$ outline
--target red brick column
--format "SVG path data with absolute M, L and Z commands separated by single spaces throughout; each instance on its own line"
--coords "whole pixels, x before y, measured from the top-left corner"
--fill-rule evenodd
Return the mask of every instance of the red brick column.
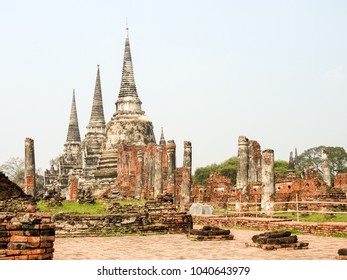
M 71 179 L 70 184 L 70 191 L 69 196 L 70 194 L 70 200 L 73 201 L 77 201 L 78 199 L 78 179 L 79 178 L 75 177 Z

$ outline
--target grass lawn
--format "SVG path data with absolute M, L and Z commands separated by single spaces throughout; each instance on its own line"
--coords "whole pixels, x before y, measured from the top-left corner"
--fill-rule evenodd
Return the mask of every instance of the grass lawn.
M 312 213 L 305 216 L 299 216 L 299 221 L 302 222 L 347 222 L 347 213 L 345 214 L 336 214 L 332 217 L 328 215 L 321 213 L 323 214 L 317 213 Z M 292 218 L 290 219 L 296 220 L 296 214 L 294 213 L 282 212 L 284 213 L 277 213 L 272 216 L 278 216 Z
M 62 202 L 62 206 L 56 206 L 50 207 L 47 202 L 41 200 L 37 203 L 37 207 L 38 207 L 40 211 L 49 213 L 56 214 L 60 212 L 68 213 L 85 214 L 97 215 L 106 214 L 108 213 L 107 207 L 106 203 L 100 201 L 96 201 L 95 204 L 79 204 L 78 202 L 70 201 L 64 201 Z

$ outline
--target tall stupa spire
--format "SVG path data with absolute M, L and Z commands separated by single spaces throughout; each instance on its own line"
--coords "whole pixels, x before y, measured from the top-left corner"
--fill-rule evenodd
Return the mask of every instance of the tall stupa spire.
M 81 141 L 80 136 L 78 121 L 76 106 L 75 94 L 75 90 L 73 90 L 73 95 L 71 109 L 69 123 L 68 131 L 67 136 L 67 142 L 79 142 Z
M 104 133 L 105 131 L 105 122 L 102 95 L 100 76 L 100 72 L 99 65 L 97 65 L 97 71 L 95 87 L 93 101 L 91 114 L 90 119 L 90 121 L 87 127 L 88 131 L 88 133 L 92 133 L 99 132 Z
M 125 97 L 130 96 L 137 97 L 137 91 L 134 77 L 132 60 L 131 55 L 128 26 L 126 26 L 126 37 L 125 44 L 124 57 L 122 75 L 121 85 L 119 95 L 119 97 Z
M 156 143 L 152 124 L 141 108 L 142 103 L 137 93 L 134 76 L 130 48 L 128 30 L 128 26 L 126 29 L 126 34 L 123 66 L 120 90 L 116 103 L 116 110 L 106 128 L 106 137 L 105 150 L 114 150 L 117 144 L 136 145 L 146 145 L 150 143 Z
M 164 136 L 163 127 L 161 127 L 161 135 L 159 145 L 166 145 L 166 141 Z

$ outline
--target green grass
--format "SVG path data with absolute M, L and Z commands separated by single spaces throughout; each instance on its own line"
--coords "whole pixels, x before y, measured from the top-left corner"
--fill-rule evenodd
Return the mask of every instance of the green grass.
M 345 214 L 335 214 L 335 217 L 330 217 L 325 214 L 316 213 L 312 213 L 306 216 L 299 216 L 299 221 L 302 222 L 315 222 L 319 223 L 324 222 L 347 222 L 347 213 Z M 281 213 L 277 213 L 272 216 L 278 216 L 292 218 L 290 219 L 296 220 L 296 214 L 294 213 L 290 213 L 285 212 Z
M 146 202 L 146 200 L 144 199 L 138 199 L 128 198 L 124 198 L 124 199 L 113 201 L 119 203 L 122 207 L 130 204 L 134 206 L 144 206 Z
M 95 204 L 79 204 L 78 202 L 70 201 L 63 201 L 61 206 L 50 206 L 46 201 L 40 200 L 37 204 L 40 211 L 45 212 L 56 214 L 60 212 L 68 213 L 85 214 L 96 215 L 109 214 L 108 207 L 110 205 L 105 202 L 100 201 L 96 200 Z M 128 205 L 138 206 L 142 205 L 144 207 L 146 200 L 142 199 L 136 200 L 138 199 L 124 198 L 126 199 L 112 201 L 119 203 L 121 207 Z
M 96 201 L 95 204 L 79 204 L 78 202 L 70 201 L 64 201 L 62 202 L 62 206 L 58 206 L 50 207 L 45 201 L 41 200 L 37 203 L 37 205 L 40 211 L 49 213 L 56 214 L 60 212 L 68 213 L 85 214 L 97 215 L 106 214 L 108 213 L 107 206 L 107 204 L 100 201 Z

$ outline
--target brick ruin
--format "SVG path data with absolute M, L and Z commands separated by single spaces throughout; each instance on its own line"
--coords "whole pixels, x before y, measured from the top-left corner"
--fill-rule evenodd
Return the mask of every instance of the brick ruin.
M 128 234 L 148 234 L 155 233 L 159 234 L 174 233 L 188 233 L 193 227 L 192 216 L 184 212 L 177 212 L 176 206 L 173 203 L 173 195 L 158 195 L 156 199 L 147 201 L 144 205 L 127 205 L 121 206 L 117 202 L 110 210 L 111 214 L 103 215 L 81 215 L 62 213 L 54 215 L 53 219 L 56 226 L 56 236 L 102 236 Z
M 191 229 L 187 235 L 188 239 L 195 241 L 221 241 L 232 240 L 234 239 L 234 235 L 227 229 L 220 229 L 219 227 L 215 226 L 203 226 L 202 229 Z
M 54 250 L 53 245 L 55 238 L 55 226 L 51 221 L 51 216 L 43 213 L 37 212 L 35 208 L 35 203 L 32 196 L 25 194 L 20 187 L 9 180 L 4 174 L 0 172 L 0 260 L 36 260 L 53 259 L 53 254 Z
M 282 202 L 299 200 L 318 201 L 346 202 L 347 184 L 347 173 L 338 173 L 334 179 L 334 188 L 330 183 L 331 180 L 330 175 L 329 165 L 327 161 L 327 152 L 322 150 L 323 180 L 319 178 L 317 170 L 311 166 L 305 166 L 301 176 L 297 176 L 294 171 L 297 164 L 297 152 L 295 149 L 295 157 L 291 151 L 289 159 L 289 165 L 287 174 L 284 178 L 276 175 L 274 171 L 274 154 L 273 150 L 267 150 L 261 151 L 258 141 L 250 140 L 241 135 L 238 140 L 238 159 L 237 180 L 236 185 L 232 184 L 231 179 L 213 172 L 210 175 L 206 186 L 193 186 L 192 191 L 192 201 L 209 203 L 218 207 L 226 208 L 228 203 L 257 202 L 261 208 L 262 213 L 271 213 L 273 209 L 273 202 Z M 323 208 L 333 210 L 339 210 L 343 211 L 347 210 L 344 205 L 333 205 L 323 204 L 319 206 L 312 204 L 302 204 L 299 210 L 317 210 Z M 295 210 L 295 205 L 291 204 L 283 204 L 275 207 L 278 210 L 285 210 L 290 209 Z
M 227 217 L 219 215 L 192 215 L 194 225 L 206 225 L 222 227 L 229 228 L 234 227 L 238 227 L 258 230 L 265 231 L 289 231 L 294 230 L 310 234 L 328 235 L 335 234 L 347 234 L 347 228 L 346 223 L 340 222 L 329 223 L 327 222 L 318 223 L 314 222 L 296 222 L 289 218 L 273 218 L 257 217 L 259 218 L 249 217 L 229 216 Z
M 338 250 L 337 255 L 335 258 L 338 260 L 347 260 L 347 248 L 342 248 Z
M 141 108 L 142 103 L 138 96 L 134 77 L 128 32 L 127 28 L 121 84 L 116 106 L 116 110 L 109 122 L 105 124 L 100 76 L 100 71 L 98 66 L 91 114 L 85 137 L 81 142 L 76 105 L 75 92 L 73 96 L 66 143 L 64 145 L 64 153 L 59 159 L 58 167 L 53 166 L 45 171 L 44 185 L 45 191 L 55 191 L 68 200 L 77 200 L 87 191 L 91 192 L 96 198 L 109 195 L 121 197 L 154 198 L 163 193 L 168 192 L 174 194 L 175 203 L 186 204 L 190 202 L 192 163 L 192 147 L 189 141 L 184 141 L 184 154 L 183 167 L 177 168 L 176 163 L 176 145 L 173 139 L 166 142 L 162 129 L 159 144 L 156 143 L 153 126 Z
M 37 195 L 37 191 L 35 173 L 35 157 L 34 144 L 34 140 L 30 138 L 26 138 L 25 141 L 25 193 L 29 194 L 35 197 Z
M 231 178 L 224 176 L 220 175 L 216 172 L 211 172 L 206 186 L 194 186 L 192 189 L 192 202 L 199 202 L 212 204 L 221 207 L 226 208 L 228 200 L 231 195 L 234 196 L 236 191 L 231 181 Z
M 269 149 L 262 152 L 262 182 L 261 191 L 262 189 L 261 196 L 261 209 L 264 213 L 269 214 L 274 210 L 275 183 L 274 160 L 274 151 Z
M 347 173 L 344 173 L 340 172 L 342 173 L 337 173 L 334 179 L 334 188 L 342 190 L 343 192 L 347 193 Z
M 260 248 L 265 250 L 288 249 L 298 250 L 299 249 L 308 249 L 308 242 L 302 242 L 298 241 L 297 235 L 292 235 L 290 231 L 273 231 L 271 232 L 265 232 L 258 235 L 254 235 L 252 238 L 252 242 L 247 242 L 245 247 L 253 247 Z

